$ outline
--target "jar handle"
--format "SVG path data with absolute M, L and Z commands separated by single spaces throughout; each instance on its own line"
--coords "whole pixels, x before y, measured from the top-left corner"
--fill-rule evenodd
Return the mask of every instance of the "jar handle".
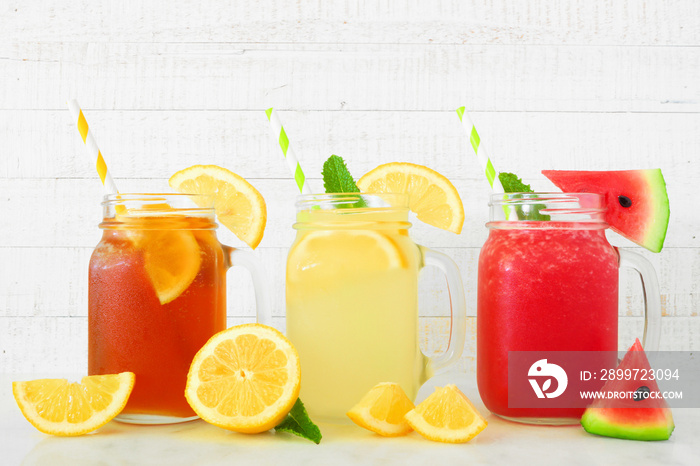
M 446 278 L 450 303 L 451 319 L 450 334 L 448 346 L 445 352 L 437 356 L 430 358 L 428 369 L 428 378 L 435 372 L 441 371 L 459 360 L 464 348 L 466 329 L 466 301 L 460 272 L 455 262 L 448 256 L 425 247 L 419 246 L 423 259 L 423 265 L 437 267 L 443 272 Z
M 620 266 L 634 269 L 639 274 L 642 284 L 644 303 L 644 313 L 645 319 L 643 339 L 642 343 L 645 351 L 657 351 L 659 347 L 661 326 L 661 313 L 660 290 L 655 270 L 651 263 L 642 255 L 629 251 L 616 248 L 620 258 Z
M 269 305 L 267 289 L 264 279 L 265 276 L 263 268 L 258 257 L 252 252 L 222 245 L 225 256 L 227 269 L 233 266 L 242 266 L 248 270 L 252 278 L 255 296 L 256 306 L 256 319 L 258 323 L 270 326 L 272 326 L 271 310 Z

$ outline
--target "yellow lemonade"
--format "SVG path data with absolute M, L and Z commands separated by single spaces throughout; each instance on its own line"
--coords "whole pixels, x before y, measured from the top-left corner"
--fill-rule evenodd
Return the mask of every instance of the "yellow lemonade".
M 418 337 L 417 281 L 422 259 L 421 249 L 408 237 L 408 210 L 401 205 L 402 196 L 389 207 L 356 207 L 352 203 L 349 208 L 300 206 L 295 226 L 298 234 L 288 256 L 286 289 L 287 311 L 287 334 L 300 355 L 302 379 L 300 396 L 312 417 L 327 420 L 346 420 L 345 413 L 360 400 L 365 393 L 378 383 L 389 381 L 399 383 L 412 400 L 427 377 L 427 359 L 420 351 Z

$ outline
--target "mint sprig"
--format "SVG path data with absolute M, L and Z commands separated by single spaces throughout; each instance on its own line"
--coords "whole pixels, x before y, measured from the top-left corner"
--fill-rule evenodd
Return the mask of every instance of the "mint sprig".
M 275 427 L 275 432 L 287 432 L 298 436 L 319 444 L 322 438 L 322 435 L 319 428 L 310 418 L 300 398 L 298 398 L 288 415 L 279 425 Z
M 501 183 L 506 193 L 521 192 L 534 192 L 529 185 L 524 184 L 521 178 L 516 175 L 512 173 L 505 172 L 501 172 L 498 176 Z
M 326 161 L 323 166 L 322 174 L 324 182 L 324 186 L 326 193 L 359 193 L 360 191 L 348 169 L 344 160 L 339 156 L 335 155 L 331 155 Z M 366 207 L 366 203 L 361 198 L 352 205 L 340 205 L 340 207 L 352 207 L 357 208 Z
M 501 172 L 498 176 L 501 183 L 506 193 L 530 193 L 534 191 L 529 184 L 525 184 L 518 176 L 512 173 L 505 172 Z M 545 214 L 539 212 L 546 207 L 544 204 L 535 204 L 533 205 L 526 205 L 514 207 L 518 220 L 539 221 L 549 221 L 551 217 Z M 513 198 L 522 198 L 523 196 L 514 195 Z
M 346 165 L 345 161 L 339 156 L 335 155 L 331 155 L 326 161 L 323 166 L 322 174 L 324 181 L 324 186 L 326 193 L 331 193 L 360 192 Z

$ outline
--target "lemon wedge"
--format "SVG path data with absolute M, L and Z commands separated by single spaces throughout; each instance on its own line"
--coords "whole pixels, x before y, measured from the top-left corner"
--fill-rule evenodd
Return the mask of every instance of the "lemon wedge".
M 376 385 L 352 408 L 347 412 L 347 416 L 356 424 L 380 435 L 389 437 L 405 435 L 413 430 L 404 418 L 405 414 L 415 407 L 399 384 L 386 382 Z
M 436 388 L 435 392 L 405 415 L 406 420 L 414 430 L 429 440 L 450 443 L 462 443 L 470 440 L 486 428 L 487 423 L 470 401 L 455 385 L 449 385 Z
M 80 383 L 71 383 L 64 379 L 43 379 L 13 382 L 13 395 L 24 417 L 41 432 L 59 436 L 76 436 L 90 432 L 102 426 L 119 414 L 126 404 L 134 385 L 135 375 L 129 371 L 118 374 L 85 376 Z

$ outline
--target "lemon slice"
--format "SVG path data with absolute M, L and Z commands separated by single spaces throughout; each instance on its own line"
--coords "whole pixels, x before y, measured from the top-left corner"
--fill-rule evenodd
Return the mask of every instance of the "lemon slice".
M 373 193 L 405 193 L 409 195 L 409 209 L 417 214 L 418 219 L 433 226 L 459 234 L 464 222 L 464 208 L 460 197 L 455 187 L 446 177 L 431 169 L 421 165 L 397 162 L 381 165 L 367 173 L 358 181 L 357 185 L 362 192 Z
M 200 350 L 193 359 L 188 375 L 185 395 L 191 407 L 203 420 L 223 428 L 244 433 L 256 433 L 268 430 L 276 426 L 292 408 L 298 397 L 300 386 L 300 363 L 296 350 L 285 336 L 275 329 L 259 324 L 246 324 L 229 328 L 213 336 Z
M 168 182 L 172 188 L 179 192 L 189 194 L 214 194 L 216 215 L 219 221 L 253 249 L 257 247 L 263 236 L 267 217 L 265 201 L 260 193 L 242 177 L 224 168 L 214 165 L 195 165 L 175 173 Z
M 388 236 L 374 230 L 320 230 L 307 233 L 290 249 L 288 264 L 294 264 L 294 268 L 286 270 L 290 281 L 306 280 L 310 283 L 326 283 L 337 279 L 337 275 L 349 276 L 353 274 L 364 274 L 368 272 L 385 270 L 406 267 L 406 261 L 396 243 Z M 332 261 L 323 258 L 333 257 Z
M 116 214 L 117 220 L 122 224 L 127 238 L 143 255 L 144 267 L 160 303 L 164 305 L 176 299 L 187 289 L 197 276 L 201 265 L 201 252 L 197 241 L 192 231 L 176 229 L 176 223 L 169 224 L 167 220 L 174 221 L 175 217 L 169 214 L 174 210 L 169 204 L 161 203 L 127 209 L 122 206 L 122 211 Z
M 487 421 L 480 415 L 471 402 L 455 385 L 448 385 L 442 388 L 437 387 L 434 393 L 406 414 L 405 418 L 412 428 L 424 437 L 430 440 L 449 443 L 462 443 L 472 439 L 487 427 Z
M 143 250 L 144 266 L 160 302 L 163 305 L 172 301 L 178 297 L 187 289 L 197 276 L 201 263 L 201 256 L 198 243 L 192 232 L 175 230 L 145 230 L 132 232 L 130 236 L 136 247 Z
M 76 436 L 90 432 L 102 426 L 119 414 L 126 404 L 134 385 L 135 375 L 129 371 L 118 374 L 85 376 L 80 383 L 71 383 L 64 379 L 41 379 L 30 381 L 13 382 L 13 395 L 24 417 L 42 433 L 61 436 Z
M 414 405 L 399 385 L 395 383 L 380 383 L 374 387 L 351 409 L 347 412 L 347 416 L 356 424 L 380 435 L 389 437 L 405 435 L 413 430 L 404 418 L 405 414 L 414 408 Z

